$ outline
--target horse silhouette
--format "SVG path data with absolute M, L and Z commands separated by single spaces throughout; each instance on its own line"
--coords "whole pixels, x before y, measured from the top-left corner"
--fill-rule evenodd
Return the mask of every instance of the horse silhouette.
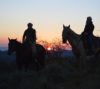
M 81 55 L 86 55 L 85 52 L 85 50 L 81 39 L 79 34 L 77 34 L 70 28 L 70 24 L 69 26 L 64 26 L 63 24 L 63 28 L 62 37 L 63 43 L 66 43 L 67 41 L 67 39 L 72 47 L 72 51 L 75 55 L 78 59 Z
M 62 35 L 63 43 L 66 43 L 67 39 L 68 40 L 72 47 L 72 50 L 74 54 L 78 57 L 79 57 L 80 53 L 78 50 L 83 51 L 84 49 L 85 54 L 88 55 L 89 46 L 87 42 L 87 38 L 83 37 L 84 35 L 77 34 L 68 26 L 63 26 L 63 30 Z M 94 47 L 94 53 L 93 56 L 99 49 L 100 51 L 100 37 L 95 37 L 97 36 L 92 35 Z M 79 44 L 81 43 L 81 48 Z
M 95 44 L 97 49 L 95 50 L 97 50 L 93 55 L 89 56 L 87 56 L 86 51 L 87 50 L 84 46 L 84 43 L 81 38 L 81 35 L 75 33 L 70 27 L 70 24 L 69 26 L 65 26 L 63 25 L 62 39 L 63 43 L 66 43 L 67 41 L 67 39 L 72 47 L 72 51 L 76 57 L 77 58 L 81 60 L 79 60 L 80 62 L 81 68 L 80 69 L 84 68 L 84 70 L 87 70 L 87 62 L 88 60 L 92 60 L 93 64 L 94 64 L 95 61 L 95 64 L 99 62 L 99 58 L 98 58 L 100 53 L 100 49 L 98 49 L 100 45 L 99 42 L 99 38 L 95 37 L 94 36 L 94 40 L 96 43 Z
M 87 58 L 84 47 L 82 41 L 80 37 L 80 35 L 76 34 L 70 27 L 70 25 L 68 26 L 63 25 L 63 29 L 62 36 L 63 43 L 66 43 L 67 41 L 67 39 L 72 47 L 72 50 L 73 54 L 74 54 L 80 63 L 79 62 L 80 67 L 80 71 L 83 72 L 85 72 L 87 69 L 87 63 L 86 65 Z
M 10 39 L 9 37 L 8 49 L 8 53 L 9 55 L 13 53 L 14 52 L 16 52 L 16 64 L 18 68 L 18 70 L 21 70 L 24 66 L 26 72 L 27 70 L 30 66 L 31 65 L 35 64 L 37 69 L 38 70 L 44 67 L 45 65 L 45 58 L 46 52 L 45 48 L 41 45 L 40 44 L 36 44 L 36 47 L 37 51 L 35 55 L 31 53 L 33 52 L 31 51 L 26 49 L 24 45 L 25 44 L 23 44 L 19 42 L 15 39 Z

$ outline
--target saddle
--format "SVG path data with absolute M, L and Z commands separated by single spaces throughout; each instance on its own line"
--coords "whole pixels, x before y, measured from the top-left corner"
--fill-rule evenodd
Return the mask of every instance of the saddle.
M 31 43 L 32 51 L 32 53 L 36 55 L 37 51 L 36 47 L 36 43 Z
M 92 55 L 94 52 L 92 47 L 91 47 L 89 42 L 87 41 L 89 41 L 89 37 L 87 36 L 90 36 L 86 33 L 82 33 L 81 36 L 82 42 L 83 40 L 83 45 L 85 49 L 87 55 Z M 92 43 L 91 45 L 93 45 Z
M 25 48 L 26 48 L 28 52 L 32 52 L 33 55 L 36 55 L 37 51 L 36 50 L 36 43 L 34 42 L 28 41 L 26 41 L 23 43 Z

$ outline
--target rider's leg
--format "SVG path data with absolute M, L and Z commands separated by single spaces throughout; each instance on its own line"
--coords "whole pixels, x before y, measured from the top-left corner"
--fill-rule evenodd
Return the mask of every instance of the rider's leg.
M 88 37 L 88 41 L 87 39 L 88 43 L 89 47 L 88 45 L 90 53 L 94 53 L 94 45 L 93 40 L 91 35 L 89 36 Z

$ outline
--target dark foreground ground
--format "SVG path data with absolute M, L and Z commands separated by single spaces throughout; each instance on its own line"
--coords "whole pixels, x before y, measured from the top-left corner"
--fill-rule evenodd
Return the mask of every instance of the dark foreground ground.
M 45 68 L 38 72 L 37 72 L 34 70 L 26 72 L 22 71 L 20 72 L 16 70 L 16 66 L 15 61 L 0 61 L 0 89 L 100 89 L 100 66 L 97 67 L 95 72 L 90 72 L 85 75 L 82 77 L 80 77 L 79 68 L 77 64 L 79 63 L 73 62 L 76 60 L 72 58 L 55 58 L 51 57 L 47 58 L 46 59 L 46 64 Z

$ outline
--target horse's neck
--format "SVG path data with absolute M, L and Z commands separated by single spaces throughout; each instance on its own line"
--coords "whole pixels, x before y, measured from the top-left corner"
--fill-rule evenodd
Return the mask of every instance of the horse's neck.
M 81 41 L 81 36 L 72 31 L 69 33 L 69 42 L 71 45 L 72 46 L 72 50 L 79 51 L 80 55 L 80 57 L 86 58 L 84 57 L 86 57 L 85 50 L 83 46 L 82 39 Z
M 79 38 L 79 35 L 76 33 L 71 29 L 70 30 L 69 34 L 73 37 L 75 38 Z
M 77 47 L 79 42 L 80 42 L 80 36 L 73 31 L 71 29 L 70 32 L 68 35 L 68 40 L 72 47 Z
M 22 49 L 22 44 L 20 42 L 16 42 L 16 53 L 19 53 Z

